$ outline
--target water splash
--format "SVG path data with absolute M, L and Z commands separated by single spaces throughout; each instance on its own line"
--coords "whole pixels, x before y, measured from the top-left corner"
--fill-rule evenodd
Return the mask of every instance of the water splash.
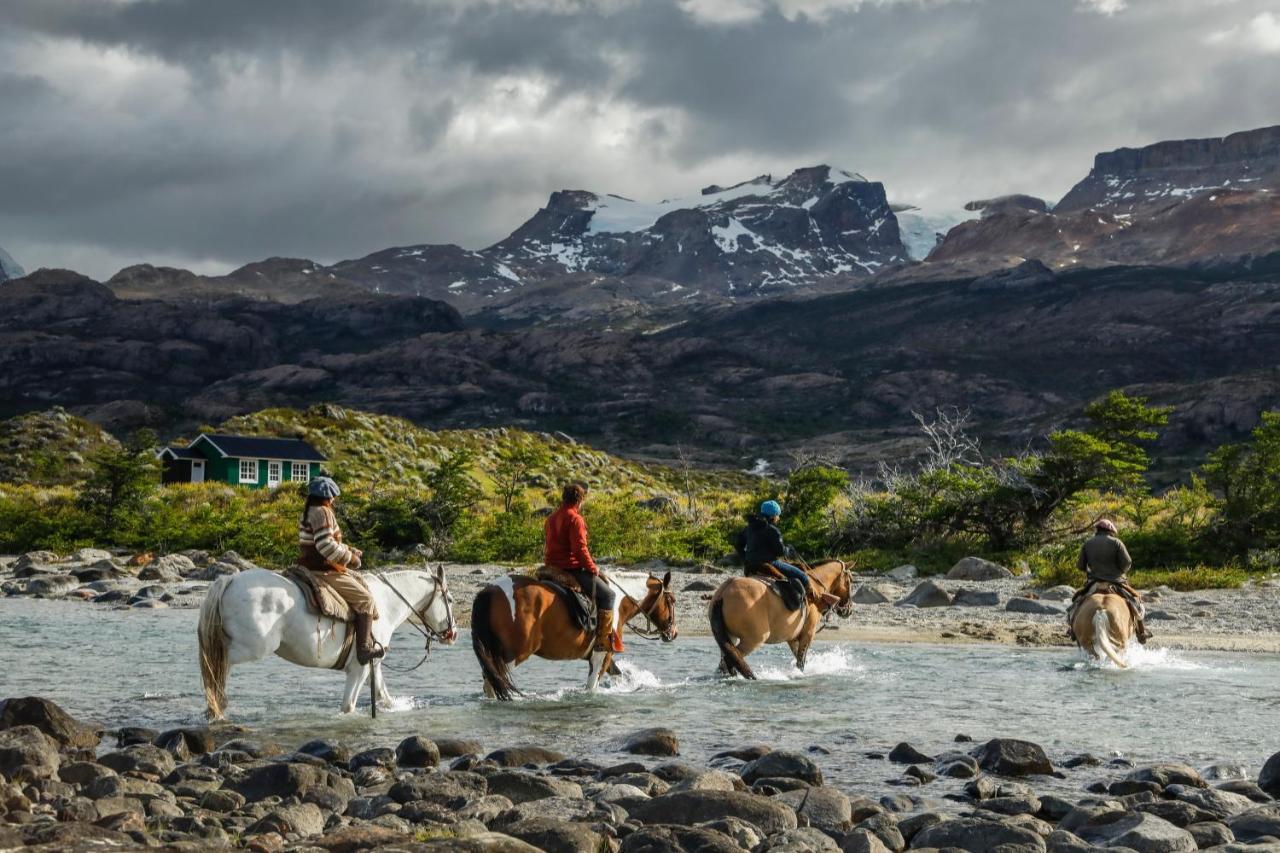
M 1131 640 L 1122 653 L 1129 670 L 1199 670 L 1211 668 L 1202 663 L 1187 659 L 1176 650 L 1166 647 L 1149 647 Z M 1088 657 L 1075 663 L 1071 668 L 1077 670 L 1100 670 L 1121 671 L 1118 667 L 1109 660 Z
M 866 671 L 866 667 L 854 661 L 852 654 L 844 646 L 835 646 L 818 652 L 810 651 L 804 671 L 798 670 L 793 662 L 783 666 L 765 666 L 754 668 L 757 678 L 762 681 L 792 681 L 801 679 L 835 675 L 860 675 Z

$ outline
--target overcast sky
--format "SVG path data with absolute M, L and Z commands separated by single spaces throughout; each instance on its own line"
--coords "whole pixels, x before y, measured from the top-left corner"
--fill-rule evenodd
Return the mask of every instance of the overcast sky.
M 26 267 L 67 266 L 103 279 L 126 264 L 147 261 L 217 273 L 272 254 L 332 261 L 395 245 L 446 241 L 477 249 L 505 236 L 559 188 L 582 188 L 653 200 L 825 161 L 885 182 L 891 200 L 947 209 L 979 197 L 1020 190 L 1055 200 L 1088 171 L 1096 151 L 1172 138 L 1212 136 L 1280 122 L 1280 11 L 1273 0 L 436 0 L 0 0 L 0 243 Z

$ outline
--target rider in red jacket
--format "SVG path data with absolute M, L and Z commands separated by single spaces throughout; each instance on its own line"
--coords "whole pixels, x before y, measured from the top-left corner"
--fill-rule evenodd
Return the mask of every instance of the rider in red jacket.
M 579 510 L 586 493 L 585 486 L 575 483 L 564 486 L 561 505 L 547 519 L 544 526 L 545 542 L 544 565 L 571 573 L 585 594 L 591 595 L 597 606 L 597 626 L 596 651 L 624 652 L 619 635 L 615 631 L 615 595 L 606 580 L 602 578 L 589 550 L 587 525 Z

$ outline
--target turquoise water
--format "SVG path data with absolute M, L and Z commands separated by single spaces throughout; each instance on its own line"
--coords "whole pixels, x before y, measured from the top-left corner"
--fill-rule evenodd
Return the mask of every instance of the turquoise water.
M 529 696 L 505 705 L 482 698 L 478 668 L 466 633 L 454 647 L 436 648 L 428 662 L 410 674 L 386 674 L 398 708 L 370 720 L 365 696 L 360 714 L 338 715 L 342 674 L 298 667 L 274 658 L 234 668 L 229 682 L 230 718 L 289 748 L 317 736 L 359 745 L 392 745 L 407 734 L 474 737 L 488 748 L 532 742 L 603 761 L 620 761 L 619 740 L 636 729 L 663 724 L 679 734 L 685 759 L 704 763 L 718 750 L 757 742 L 804 750 L 812 747 L 827 776 L 852 791 L 882 793 L 901 768 L 867 756 L 905 740 L 931 754 L 953 748 L 955 735 L 1021 737 L 1040 743 L 1057 763 L 1080 752 L 1137 761 L 1179 759 L 1200 767 L 1221 760 L 1241 765 L 1251 776 L 1280 745 L 1280 657 L 1218 653 L 1143 652 L 1133 670 L 1119 671 L 1086 664 L 1074 652 L 966 646 L 816 644 L 806 674 L 793 671 L 785 647 L 768 648 L 750 658 L 761 679 L 756 684 L 713 677 L 716 655 L 708 638 L 682 638 L 671 645 L 631 640 L 623 678 L 594 696 L 580 692 L 586 664 L 536 661 L 516 669 L 516 680 Z M 136 724 L 162 728 L 202 721 L 203 703 L 196 660 L 194 610 L 114 610 L 81 603 L 0 599 L 0 696 L 39 695 L 54 699 L 74 714 L 110 725 Z M 389 664 L 407 667 L 418 660 L 419 639 L 406 629 L 398 637 Z M 1076 791 L 1089 781 L 1121 771 L 1103 769 L 1071 771 L 1053 786 Z M 947 789 L 934 783 L 920 792 L 936 797 Z

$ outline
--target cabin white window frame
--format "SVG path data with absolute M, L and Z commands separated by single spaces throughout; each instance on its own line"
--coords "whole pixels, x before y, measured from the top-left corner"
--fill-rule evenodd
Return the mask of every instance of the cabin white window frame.
M 239 484 L 257 484 L 259 476 L 259 460 L 255 459 L 244 459 L 242 458 L 238 460 L 239 466 Z
M 304 462 L 292 461 L 290 471 L 290 480 L 298 482 L 308 481 L 310 478 L 310 463 Z M 298 475 L 301 471 L 301 476 Z

